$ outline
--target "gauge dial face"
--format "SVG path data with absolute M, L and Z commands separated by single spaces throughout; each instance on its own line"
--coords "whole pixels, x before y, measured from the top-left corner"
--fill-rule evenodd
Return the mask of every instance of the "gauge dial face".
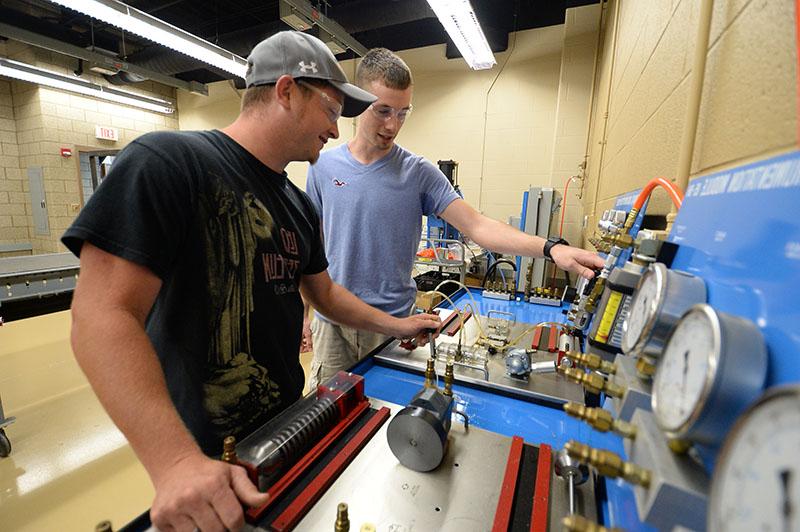
M 659 284 L 654 271 L 649 271 L 643 276 L 641 284 L 638 289 L 634 298 L 628 317 L 623 325 L 624 331 L 622 342 L 623 351 L 628 352 L 638 343 L 646 324 L 651 318 L 658 308 L 659 288 Z
M 719 460 L 714 475 L 709 510 L 709 529 L 713 531 L 800 531 L 800 460 L 797 455 L 800 450 L 800 390 L 795 389 L 791 392 L 781 393 L 759 404 L 743 418 L 729 436 Z
M 712 361 L 717 359 L 719 346 L 715 340 L 718 336 L 715 327 L 708 315 L 698 310 L 693 310 L 685 315 L 676 327 L 665 349 L 654 380 L 653 397 L 653 409 L 659 424 L 664 430 L 675 431 L 683 426 L 695 412 L 702 408 L 703 397 L 716 366 L 712 366 Z

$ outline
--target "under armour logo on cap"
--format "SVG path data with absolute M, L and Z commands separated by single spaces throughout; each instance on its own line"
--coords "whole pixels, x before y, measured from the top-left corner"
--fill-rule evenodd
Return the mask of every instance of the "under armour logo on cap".
M 245 77 L 246 87 L 262 86 L 277 83 L 282 76 L 312 77 L 327 82 L 343 95 L 342 117 L 355 117 L 362 113 L 377 97 L 348 82 L 347 77 L 331 51 L 320 39 L 304 33 L 295 31 L 281 31 L 267 38 L 254 47 L 247 59 L 248 67 Z
M 319 73 L 315 62 L 310 62 L 310 64 L 307 64 L 303 61 L 299 61 L 298 66 L 300 67 L 300 71 L 305 74 L 309 73 Z

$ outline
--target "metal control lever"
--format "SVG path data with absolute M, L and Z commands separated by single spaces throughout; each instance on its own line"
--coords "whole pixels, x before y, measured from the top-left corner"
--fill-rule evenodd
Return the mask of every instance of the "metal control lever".
M 570 515 L 575 514 L 575 507 L 574 498 L 575 486 L 583 484 L 588 479 L 588 468 L 580 463 L 569 455 L 564 448 L 557 452 L 554 468 L 556 474 L 568 482 L 569 490 L 569 511 Z

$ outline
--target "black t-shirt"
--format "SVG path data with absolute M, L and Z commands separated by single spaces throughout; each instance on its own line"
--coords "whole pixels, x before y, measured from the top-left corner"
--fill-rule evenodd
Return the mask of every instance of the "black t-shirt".
M 316 211 L 307 196 L 283 175 L 275 173 L 221 131 L 198 132 L 156 132 L 139 137 L 121 152 L 109 173 L 61 241 L 77 255 L 84 240 L 105 251 L 149 268 L 164 282 L 146 323 L 147 332 L 158 354 L 170 394 L 184 422 L 207 454 L 220 454 L 224 436 L 249 433 L 300 397 L 305 380 L 298 354 L 301 336 L 303 304 L 299 294 L 300 275 L 320 273 L 327 268 Z

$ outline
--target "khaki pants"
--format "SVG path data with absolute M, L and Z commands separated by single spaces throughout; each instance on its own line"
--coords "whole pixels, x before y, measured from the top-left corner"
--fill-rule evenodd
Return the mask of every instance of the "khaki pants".
M 313 348 L 314 354 L 311 366 L 308 386 L 308 390 L 314 390 L 320 383 L 324 382 L 341 370 L 347 370 L 390 337 L 379 333 L 354 329 L 349 327 L 342 326 L 322 320 L 315 316 L 312 321 L 311 326 L 313 338 Z

